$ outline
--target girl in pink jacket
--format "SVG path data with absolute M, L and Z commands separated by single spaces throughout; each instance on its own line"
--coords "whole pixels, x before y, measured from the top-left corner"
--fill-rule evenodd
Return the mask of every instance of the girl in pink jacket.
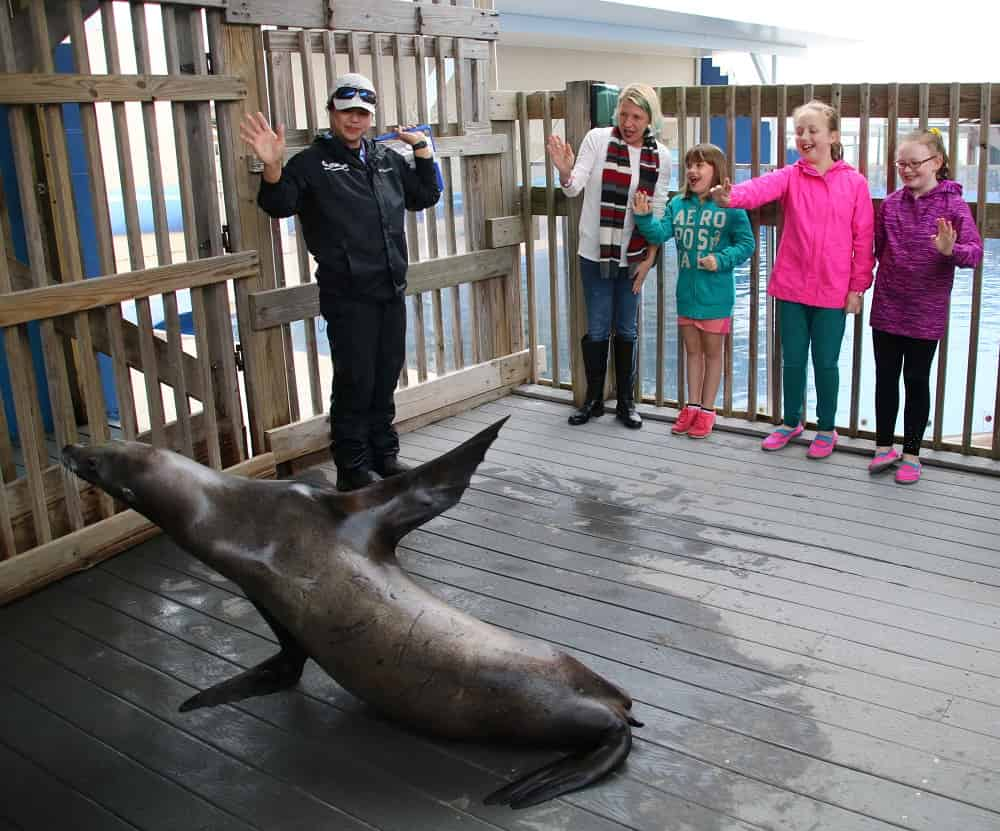
M 817 432 L 806 455 L 814 460 L 830 456 L 839 438 L 834 428 L 839 387 L 839 357 L 847 313 L 860 313 L 862 293 L 871 286 L 874 261 L 873 207 L 866 179 L 842 159 L 838 111 L 815 99 L 794 110 L 795 142 L 801 157 L 794 165 L 781 168 L 761 177 L 734 186 L 728 181 L 713 190 L 713 197 L 721 206 L 752 209 L 780 198 L 785 220 L 778 252 L 769 281 L 768 293 L 778 300 L 783 366 L 783 423 L 762 442 L 763 450 L 780 450 L 803 431 L 802 410 L 806 379 L 806 362 L 811 348 L 817 399 Z

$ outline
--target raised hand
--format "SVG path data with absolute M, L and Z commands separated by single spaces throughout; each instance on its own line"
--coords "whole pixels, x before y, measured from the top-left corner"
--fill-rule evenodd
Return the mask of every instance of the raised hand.
M 715 273 L 718 269 L 718 264 L 714 254 L 709 254 L 703 257 L 698 257 L 697 262 L 698 268 Z
M 649 197 L 645 191 L 637 190 L 634 196 L 632 208 L 635 215 L 648 215 L 651 211 L 651 205 Z
M 567 180 L 571 174 L 573 166 L 575 162 L 575 154 L 570 145 L 557 135 L 549 135 L 547 142 L 548 152 L 553 163 L 559 172 L 562 179 Z
M 725 178 L 722 184 L 714 186 L 709 193 L 715 203 L 722 207 L 729 207 L 732 189 L 732 184 L 729 178 Z
M 957 232 L 952 224 L 949 220 L 942 218 L 938 218 L 937 223 L 937 232 L 932 238 L 937 249 L 943 256 L 951 256 L 957 237 Z
M 422 131 L 414 129 L 414 125 L 400 125 L 397 129 L 397 135 L 400 140 L 407 144 L 412 145 L 417 143 L 422 140 L 427 140 L 426 134 Z
M 285 125 L 278 124 L 277 132 L 273 131 L 261 112 L 254 114 L 246 113 L 240 123 L 240 137 L 247 144 L 266 167 L 277 165 L 279 169 L 283 161 L 285 146 Z

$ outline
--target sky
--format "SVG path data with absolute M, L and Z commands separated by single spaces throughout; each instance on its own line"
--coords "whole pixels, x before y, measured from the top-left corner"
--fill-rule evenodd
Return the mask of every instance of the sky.
M 1000 5 L 996 0 L 956 0 L 952 6 L 945 0 L 914 0 L 905 3 L 876 0 L 833 0 L 809 6 L 784 0 L 713 0 L 709 5 L 702 0 L 611 0 L 662 9 L 785 27 L 856 40 L 858 42 L 827 47 L 811 47 L 807 59 L 779 57 L 779 83 L 942 82 L 1000 82 L 1000 63 L 997 59 Z M 754 78 L 739 79 L 740 83 L 754 83 Z M 802 8 L 817 12 L 803 15 Z

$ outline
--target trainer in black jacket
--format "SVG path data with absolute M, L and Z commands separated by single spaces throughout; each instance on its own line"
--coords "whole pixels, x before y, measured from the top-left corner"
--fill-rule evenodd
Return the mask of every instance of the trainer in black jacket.
M 240 133 L 265 164 L 257 204 L 272 217 L 299 215 L 308 249 L 318 263 L 316 275 L 334 363 L 331 415 L 332 452 L 338 469 L 338 488 L 353 489 L 405 469 L 398 461 L 398 437 L 392 423 L 395 416 L 394 391 L 405 357 L 407 242 L 405 234 L 405 211 L 432 207 L 440 196 L 432 155 L 422 133 L 400 132 L 400 138 L 414 148 L 414 168 L 397 152 L 363 137 L 374 113 L 375 91 L 366 77 L 353 73 L 339 77 L 328 104 L 331 129 L 281 167 L 284 150 L 284 127 L 274 133 L 260 114 L 245 117 Z

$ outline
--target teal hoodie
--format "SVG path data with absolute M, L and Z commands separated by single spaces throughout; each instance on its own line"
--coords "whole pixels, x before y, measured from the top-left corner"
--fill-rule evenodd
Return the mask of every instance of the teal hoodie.
M 635 217 L 636 227 L 651 245 L 659 245 L 672 235 L 676 243 L 678 262 L 678 275 L 676 293 L 677 315 L 697 319 L 717 319 L 731 316 L 735 301 L 733 269 L 750 257 L 754 249 L 754 238 L 746 211 L 718 206 L 710 199 L 702 201 L 695 195 L 685 198 L 679 194 L 668 203 L 662 220 L 657 220 L 650 214 Z M 697 259 L 714 253 L 719 270 L 713 272 L 698 268 Z

